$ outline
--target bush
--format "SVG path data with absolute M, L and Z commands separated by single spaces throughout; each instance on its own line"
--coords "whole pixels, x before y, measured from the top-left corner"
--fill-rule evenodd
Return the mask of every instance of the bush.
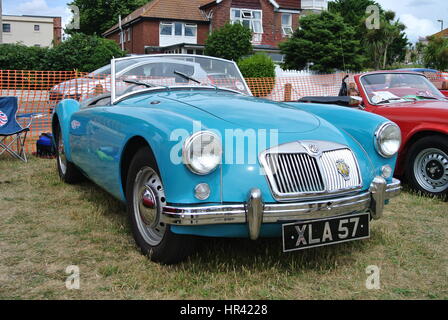
M 2 44 L 0 47 L 0 70 L 45 70 L 46 67 L 45 62 L 45 57 L 48 52 L 49 48 L 32 47 L 28 47 L 24 45 L 20 44 Z
M 212 32 L 208 38 L 205 45 L 205 54 L 211 56 L 217 57 L 229 60 L 237 61 L 243 57 L 252 54 L 252 34 L 251 30 L 238 23 L 235 24 L 225 24 L 223 27 Z
M 275 65 L 272 59 L 268 55 L 261 53 L 256 53 L 256 54 L 246 58 L 241 59 L 238 63 L 238 65 L 242 73 L 245 78 L 271 78 L 275 77 Z
M 114 41 L 105 39 L 95 35 L 89 36 L 79 33 L 71 36 L 71 37 L 54 48 L 49 50 L 46 60 L 48 65 L 48 70 L 60 71 L 77 69 L 82 72 L 90 72 L 110 63 L 110 61 L 113 57 L 118 58 L 126 55 Z
M 265 96 L 269 95 L 272 91 L 275 85 L 275 65 L 272 59 L 267 55 L 262 53 L 258 53 L 254 55 L 243 59 L 238 62 L 238 65 L 244 77 L 247 78 L 264 78 L 263 82 L 257 81 L 252 81 L 248 79 L 248 85 L 255 96 Z
M 20 44 L 4 44 L 0 45 L 0 70 L 37 70 L 60 71 L 65 71 L 77 69 L 82 72 L 90 72 L 110 63 L 111 58 L 116 58 L 123 57 L 125 54 L 114 41 L 101 38 L 97 36 L 89 36 L 81 34 L 74 34 L 70 38 L 53 48 L 28 47 Z

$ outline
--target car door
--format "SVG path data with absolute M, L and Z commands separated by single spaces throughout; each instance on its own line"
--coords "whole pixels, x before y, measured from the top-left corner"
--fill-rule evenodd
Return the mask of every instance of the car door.
M 101 99 L 87 106 L 72 116 L 70 142 L 72 149 L 72 156 L 73 160 L 88 177 L 97 184 L 105 188 L 111 193 L 118 197 L 121 197 L 120 178 L 120 156 L 125 137 L 122 133 L 123 124 L 120 120 L 120 116 L 113 112 L 114 107 L 110 103 L 110 97 Z

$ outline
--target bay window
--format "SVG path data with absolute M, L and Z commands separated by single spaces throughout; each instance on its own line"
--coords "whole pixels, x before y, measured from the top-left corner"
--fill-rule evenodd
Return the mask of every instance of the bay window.
M 263 33 L 262 18 L 262 10 L 239 9 L 233 8 L 231 10 L 231 23 L 240 23 L 250 29 L 255 33 L 261 34 Z
M 191 24 L 179 22 L 161 22 L 160 25 L 160 35 L 165 36 L 173 36 L 192 37 L 196 37 L 197 31 L 197 25 L 195 24 Z
M 169 36 L 172 35 L 173 29 L 173 24 L 171 23 L 167 23 L 161 22 L 160 25 L 160 35 L 165 35 Z

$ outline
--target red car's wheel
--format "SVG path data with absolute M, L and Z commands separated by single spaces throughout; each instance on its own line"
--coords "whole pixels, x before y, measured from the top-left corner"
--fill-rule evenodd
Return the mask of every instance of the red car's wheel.
M 439 196 L 448 194 L 448 137 L 440 136 L 429 136 L 419 140 L 410 148 L 406 168 L 407 179 L 413 188 L 425 194 Z

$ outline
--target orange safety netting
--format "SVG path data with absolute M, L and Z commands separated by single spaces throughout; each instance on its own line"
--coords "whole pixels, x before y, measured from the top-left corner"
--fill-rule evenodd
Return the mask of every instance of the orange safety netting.
M 72 71 L 35 71 L 13 70 L 0 70 L 0 96 L 18 96 L 19 113 L 38 113 L 44 116 L 34 119 L 27 141 L 27 153 L 37 150 L 35 144 L 41 133 L 51 132 L 51 117 L 52 111 L 61 100 L 67 98 L 82 100 L 109 91 L 111 86 L 110 75 L 94 75 Z M 343 78 L 348 74 L 344 73 L 326 74 L 322 75 L 299 73 L 287 77 L 265 78 L 247 78 L 246 82 L 254 95 L 276 101 L 295 101 L 305 96 L 333 96 L 338 95 Z M 440 90 L 448 78 L 448 73 L 427 73 L 425 74 Z M 222 79 L 210 79 L 214 85 L 223 86 Z M 354 74 L 349 74 L 348 84 L 354 83 Z M 234 86 L 231 80 L 225 87 Z M 173 85 L 167 81 L 166 85 Z M 28 124 L 24 118 L 24 125 Z

